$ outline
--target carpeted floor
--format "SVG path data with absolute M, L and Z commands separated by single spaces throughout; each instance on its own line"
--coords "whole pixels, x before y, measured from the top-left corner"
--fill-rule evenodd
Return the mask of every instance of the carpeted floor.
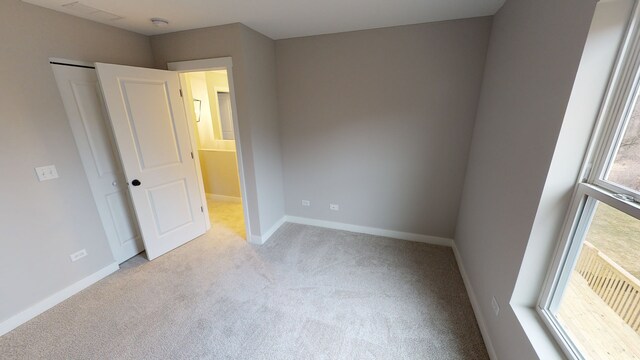
M 207 204 L 209 212 L 209 216 L 212 224 L 212 229 L 222 229 L 230 231 L 241 238 L 245 240 L 245 224 L 244 222 L 242 204 L 233 202 L 223 202 L 207 200 Z
M 294 224 L 284 224 L 264 246 L 253 246 L 242 240 L 234 229 L 218 226 L 214 220 L 214 229 L 207 234 L 151 262 L 139 255 L 123 265 L 122 269 L 24 325 L 0 338 L 0 358 L 5 359 L 446 359 L 488 359 L 474 316 L 451 250 L 448 248 Z

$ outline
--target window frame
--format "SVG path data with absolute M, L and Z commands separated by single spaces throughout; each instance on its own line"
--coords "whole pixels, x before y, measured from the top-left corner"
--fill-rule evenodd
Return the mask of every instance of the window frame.
M 573 341 L 554 315 L 558 307 L 570 276 L 576 264 L 585 238 L 595 212 L 596 204 L 601 202 L 640 220 L 640 192 L 619 185 L 605 180 L 605 176 L 617 153 L 636 101 L 640 100 L 640 2 L 636 2 L 612 72 L 585 158 L 560 235 L 560 239 L 551 263 L 536 310 L 565 354 L 571 359 L 585 359 L 578 347 Z M 620 194 L 631 196 L 633 200 L 620 198 Z
M 592 219 L 595 212 L 595 205 L 599 202 L 605 204 L 640 220 L 640 204 L 621 200 L 615 196 L 616 194 L 591 184 L 581 183 L 577 186 L 575 195 L 571 205 L 567 220 L 573 226 L 568 226 L 563 229 L 562 239 L 566 239 L 561 249 L 560 256 L 555 256 L 552 268 L 557 269 L 548 280 L 544 290 L 537 310 L 546 325 L 552 330 L 552 334 L 569 357 L 575 359 L 584 359 L 577 346 L 571 339 L 560 324 L 554 314 L 558 307 L 561 298 L 561 294 L 565 289 L 572 271 L 575 266 Z
M 640 1 L 634 5 L 633 14 L 617 59 L 600 112 L 598 121 L 588 151 L 588 155 L 583 168 L 582 182 L 593 184 L 613 192 L 633 196 L 636 201 L 640 201 L 640 193 L 614 183 L 604 180 L 607 170 L 614 161 L 635 104 L 640 94 Z

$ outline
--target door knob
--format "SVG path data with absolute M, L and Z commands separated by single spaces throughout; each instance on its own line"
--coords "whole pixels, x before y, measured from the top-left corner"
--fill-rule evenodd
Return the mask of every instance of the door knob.
M 113 181 L 112 184 L 113 187 L 117 187 L 118 185 L 117 181 Z
M 134 179 L 131 183 L 133 186 L 137 186 L 141 185 L 141 183 L 138 179 Z

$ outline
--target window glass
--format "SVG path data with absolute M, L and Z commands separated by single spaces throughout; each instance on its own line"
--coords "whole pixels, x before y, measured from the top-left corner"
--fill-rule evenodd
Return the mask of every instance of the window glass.
M 605 179 L 609 181 L 640 193 L 640 107 L 637 100 L 634 107 L 620 143 L 608 170 Z
M 604 203 L 597 203 L 593 217 L 585 236 L 580 253 L 557 310 L 554 314 L 569 336 L 587 359 L 640 359 L 640 271 L 640 221 Z

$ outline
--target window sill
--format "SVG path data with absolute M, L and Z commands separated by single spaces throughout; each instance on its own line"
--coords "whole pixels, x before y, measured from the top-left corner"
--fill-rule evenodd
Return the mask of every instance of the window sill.
M 512 303 L 512 308 L 516 316 L 538 356 L 541 359 L 565 359 L 566 357 L 558 345 L 555 339 L 549 331 L 546 325 L 540 317 L 540 316 L 534 308 L 526 306 L 514 305 Z

